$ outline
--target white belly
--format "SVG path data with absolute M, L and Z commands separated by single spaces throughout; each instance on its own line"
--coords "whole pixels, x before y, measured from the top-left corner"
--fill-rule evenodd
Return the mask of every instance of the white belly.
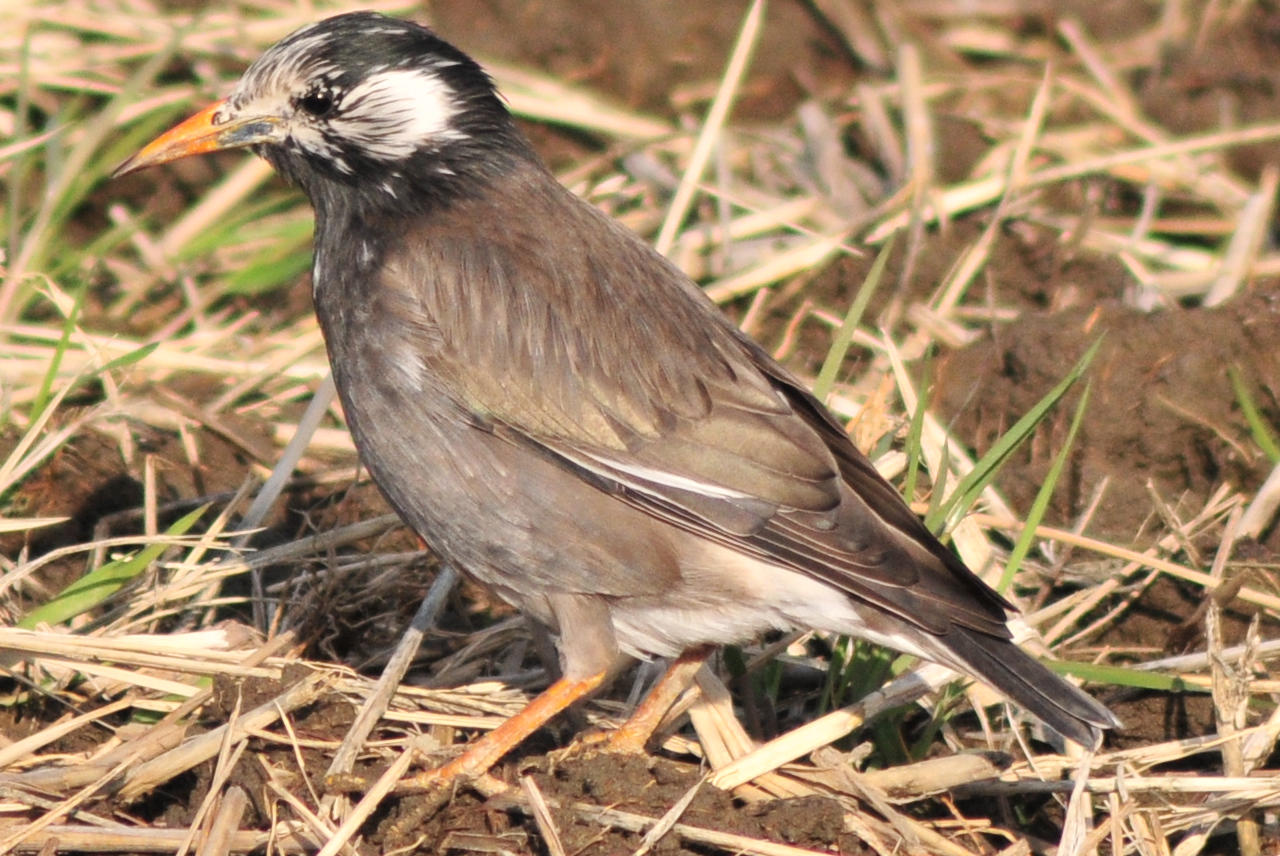
M 620 649 L 634 656 L 674 656 L 693 644 L 737 642 L 748 640 L 767 630 L 816 629 L 857 636 L 908 654 L 934 659 L 912 640 L 914 636 L 901 622 L 863 606 L 861 616 L 847 596 L 828 585 L 803 574 L 756 560 L 707 542 L 698 542 L 681 560 L 682 578 L 677 589 L 660 598 L 623 598 L 611 603 L 612 619 Z

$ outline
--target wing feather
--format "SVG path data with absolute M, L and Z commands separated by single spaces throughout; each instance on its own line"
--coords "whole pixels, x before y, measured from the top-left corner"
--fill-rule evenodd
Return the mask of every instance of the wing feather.
M 486 428 L 545 457 L 653 517 L 748 556 L 810 575 L 935 634 L 954 624 L 1006 638 L 1006 603 L 935 539 L 850 440 L 841 425 L 797 380 L 730 324 L 686 277 L 632 234 L 541 176 L 526 181 L 524 196 L 505 186 L 502 205 L 520 204 L 527 211 L 481 241 L 468 223 L 502 221 L 498 201 L 481 197 L 461 204 L 477 207 L 409 237 L 405 252 L 385 265 L 384 292 L 399 296 L 396 317 L 421 329 L 418 340 L 436 344 L 419 355 L 424 371 L 439 379 Z M 545 218 L 565 218 L 568 210 L 573 220 L 555 231 L 569 246 L 546 243 Z M 593 250 L 608 245 L 607 260 Z

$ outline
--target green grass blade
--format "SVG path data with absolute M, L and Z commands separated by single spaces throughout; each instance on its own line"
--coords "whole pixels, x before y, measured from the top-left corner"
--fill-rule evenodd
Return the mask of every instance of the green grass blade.
M 83 285 L 77 292 L 75 302 L 64 324 L 62 334 L 55 348 L 54 353 L 36 396 L 33 401 L 29 421 L 34 424 L 39 421 L 53 397 L 53 385 L 69 345 L 69 341 L 87 291 Z M 111 371 L 132 365 L 144 359 L 159 347 L 159 342 L 145 345 L 112 360 L 92 372 L 77 375 L 68 382 L 68 386 L 73 388 L 86 381 Z
M 892 668 L 899 655 L 892 651 L 862 640 L 841 635 L 834 646 L 820 705 L 822 712 L 842 707 L 864 697 L 882 687 L 892 676 Z
M 917 405 L 912 415 L 904 450 L 908 462 L 907 471 L 904 483 L 903 494 L 908 503 L 914 500 L 916 483 L 923 454 L 922 437 L 924 422 L 930 399 L 930 391 L 929 381 L 932 376 L 932 358 L 933 352 L 931 348 L 925 351 L 920 378 L 917 383 Z
M 169 544 L 149 544 L 130 558 L 109 562 L 73 582 L 51 600 L 34 610 L 17 623 L 18 628 L 33 629 L 42 623 L 55 625 L 87 612 L 121 589 L 131 580 L 141 573 L 167 549 Z M 184 516 L 169 527 L 166 534 L 175 537 L 185 534 L 210 507 L 205 505 Z
M 832 342 L 812 391 L 818 400 L 825 400 L 833 388 L 840 368 L 848 351 L 864 311 L 882 278 L 885 266 L 893 248 L 894 240 L 892 236 L 885 243 L 872 265 Z
M 309 240 L 313 230 L 313 218 L 309 209 L 299 208 L 300 196 L 292 190 L 276 193 L 268 192 L 265 187 L 261 200 L 249 200 L 218 222 L 212 224 L 202 233 L 193 237 L 182 246 L 177 255 L 179 260 L 193 260 L 205 257 L 225 248 L 265 239 L 273 242 L 288 242 L 300 244 Z
M 1241 372 L 1236 366 L 1231 366 L 1228 370 L 1235 394 L 1254 440 L 1273 464 L 1280 463 L 1280 441 L 1267 423 L 1257 407 Z
M 137 93 L 148 87 L 169 61 L 182 33 L 177 33 L 175 40 L 151 56 L 129 78 L 107 105 L 100 109 L 86 99 L 73 99 L 52 123 L 51 127 L 75 124 L 81 129 L 72 146 L 63 152 L 64 134 L 54 135 L 44 148 L 48 180 L 39 205 L 23 238 L 0 296 L 0 320 L 8 320 L 21 315 L 29 296 L 24 289 L 30 273 L 47 269 L 49 260 L 60 254 L 65 224 L 90 191 L 119 164 L 103 156 L 103 141 L 113 132 L 118 115 L 137 98 Z
M 1010 555 L 997 588 L 999 592 L 1004 593 L 1008 588 L 1035 540 L 1035 533 L 1047 510 L 1055 488 L 1063 472 L 1087 408 L 1090 392 L 1090 384 L 1086 383 L 1067 435 L 1035 499 L 1025 524 Z
M 110 361 L 93 373 L 93 376 L 104 374 L 114 370 L 130 366 L 143 360 L 159 347 L 160 342 L 154 342 L 137 348 Z
M 264 293 L 281 286 L 290 284 L 311 267 L 312 255 L 308 241 L 301 249 L 294 247 L 292 251 L 282 255 L 277 251 L 267 254 L 243 267 L 228 278 L 224 286 L 226 295 L 254 295 Z
M 956 681 L 942 688 L 939 693 L 929 721 L 909 747 L 909 756 L 912 761 L 919 761 L 927 757 L 944 725 L 951 719 L 959 702 L 965 696 L 961 690 L 962 682 Z
M 73 304 L 64 321 L 60 337 L 50 361 L 49 367 L 42 379 L 40 387 L 33 401 L 29 418 L 32 423 L 37 422 L 49 403 L 54 383 L 70 343 L 70 338 L 75 328 L 87 291 L 87 283 L 81 285 L 77 290 Z
M 1044 666 L 1059 674 L 1070 675 L 1095 683 L 1132 688 L 1174 692 L 1210 692 L 1209 688 L 1190 684 L 1177 677 L 1111 665 L 1054 660 L 1042 660 Z
M 931 531 L 939 532 L 941 528 L 950 529 L 973 505 L 981 493 L 996 476 L 1004 463 L 1020 445 L 1028 439 L 1042 420 L 1083 375 L 1095 356 L 1103 340 L 1099 337 L 1062 380 L 996 442 L 939 508 L 925 520 Z
M 23 187 L 29 170 L 34 166 L 36 159 L 35 151 L 27 151 L 10 168 L 8 179 L 7 232 L 6 238 L 7 258 L 16 258 L 21 235 Z M 16 108 L 13 112 L 13 126 L 12 143 L 21 143 L 28 137 L 30 130 L 27 121 L 29 113 L 31 81 L 29 73 L 31 40 L 34 28 L 24 27 L 18 58 L 18 74 L 14 84 L 16 92 Z
M 950 449 L 949 442 L 944 442 L 940 452 L 938 470 L 933 476 L 934 485 L 930 497 L 929 505 L 924 518 L 925 525 L 936 534 L 940 534 L 935 522 L 945 520 L 944 507 L 944 493 L 950 468 Z

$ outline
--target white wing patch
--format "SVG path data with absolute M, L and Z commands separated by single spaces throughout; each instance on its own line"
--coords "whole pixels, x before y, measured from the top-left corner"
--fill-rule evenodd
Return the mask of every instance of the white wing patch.
M 401 159 L 438 141 L 461 138 L 466 135 L 452 127 L 452 119 L 461 109 L 451 89 L 430 69 L 394 69 L 375 73 L 343 95 L 329 119 L 330 132 L 359 147 L 370 156 L 388 161 Z
M 651 483 L 721 499 L 735 499 L 742 500 L 755 499 L 750 494 L 700 479 L 693 478 L 631 462 L 612 456 L 591 453 L 571 454 L 558 450 L 575 463 L 592 472 L 610 479 L 617 479 L 620 474 L 629 475 Z

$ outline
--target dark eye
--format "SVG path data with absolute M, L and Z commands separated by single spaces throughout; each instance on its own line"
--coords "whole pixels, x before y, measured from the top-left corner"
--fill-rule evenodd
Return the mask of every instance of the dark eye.
M 303 110 L 316 117 L 323 117 L 331 111 L 335 102 L 331 93 L 321 90 L 317 90 L 302 96 L 298 103 Z

